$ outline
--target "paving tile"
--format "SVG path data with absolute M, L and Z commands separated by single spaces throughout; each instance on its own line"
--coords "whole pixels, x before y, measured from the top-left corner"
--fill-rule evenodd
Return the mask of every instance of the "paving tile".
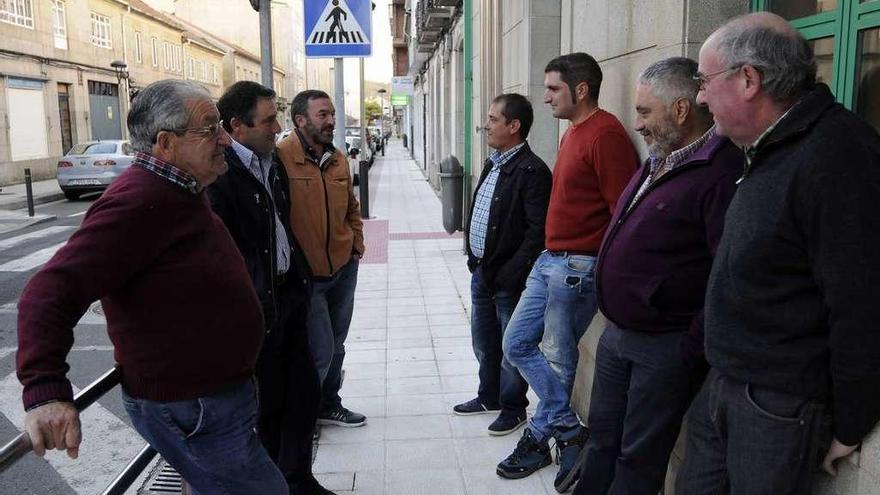
M 348 364 L 363 363 L 384 363 L 386 359 L 386 352 L 383 348 L 382 350 L 366 350 L 350 351 L 346 350 L 344 363 Z
M 352 494 L 359 495 L 390 495 L 385 490 L 385 475 L 384 471 L 355 471 L 354 484 L 355 488 Z
M 448 415 L 413 415 L 409 416 L 386 417 L 386 430 L 385 434 L 387 440 L 419 439 L 442 438 L 451 438 L 451 429 Z
M 542 479 L 538 476 L 532 476 L 517 480 L 511 480 L 502 478 L 497 475 L 494 468 L 465 466 L 463 470 L 464 481 L 467 495 L 549 495 Z M 555 490 L 551 493 L 555 495 Z
M 340 492 L 350 492 L 354 489 L 355 476 L 355 472 L 346 472 L 342 473 L 332 473 L 316 474 L 315 477 L 321 484 L 325 488 L 331 491 Z
M 431 335 L 436 338 L 457 337 L 467 337 L 471 336 L 470 325 L 432 325 L 430 328 Z
M 388 318 L 387 324 L 388 328 L 398 328 L 426 326 L 428 325 L 427 315 L 409 315 L 407 316 L 399 316 L 391 318 Z
M 435 350 L 431 347 L 424 347 L 422 348 L 414 348 L 394 349 L 387 351 L 388 362 L 401 362 L 424 361 L 435 361 Z
M 440 375 L 442 390 L 444 393 L 451 392 L 457 392 L 476 391 L 478 386 L 479 381 L 477 376 L 469 375 L 452 375 L 446 376 Z
M 344 398 L 353 397 L 384 396 L 386 385 L 385 380 L 380 378 L 373 378 L 369 379 L 348 379 L 344 380 L 343 385 L 340 391 L 340 395 Z
M 428 316 L 429 325 L 433 326 L 438 325 L 458 325 L 469 326 L 470 322 L 463 312 L 457 312 L 459 313 L 447 314 L 432 314 Z
M 464 494 L 464 485 L 461 473 L 456 469 L 443 469 L 441 470 L 421 470 L 391 471 L 386 474 L 386 489 L 388 495 L 396 494 L 417 495 L 441 495 Z
M 412 361 L 390 362 L 386 364 L 386 375 L 390 378 L 421 377 L 433 377 L 439 375 L 438 366 L 434 360 L 427 361 Z
M 512 453 L 521 435 L 519 434 L 512 434 L 507 436 L 497 437 L 486 435 L 482 437 L 470 438 L 454 438 L 454 442 L 459 459 L 462 466 L 486 466 L 491 468 L 493 472 L 498 463 Z
M 395 395 L 406 395 L 430 392 L 442 393 L 440 376 L 433 377 L 416 377 L 388 378 L 386 388 L 388 396 Z
M 350 329 L 364 330 L 371 329 L 386 329 L 389 323 L 389 319 L 385 317 L 378 317 L 356 318 L 353 317 L 350 325 Z
M 346 343 L 353 342 L 380 341 L 384 341 L 387 335 L 384 329 L 351 329 L 347 338 Z
M 351 363 L 347 358 L 343 366 L 346 372 L 346 379 L 353 379 L 357 380 L 361 379 L 380 378 L 385 378 L 386 374 L 386 366 L 384 362 L 368 363 Z M 347 350 L 352 344 L 346 344 Z M 360 352 L 369 352 L 367 351 L 357 351 Z
M 381 443 L 385 437 L 386 429 L 386 417 L 368 417 L 367 422 L 364 426 L 358 427 L 349 427 L 327 426 L 322 427 L 321 436 L 319 442 L 319 451 L 321 445 L 331 444 L 376 443 Z M 350 406 L 350 403 L 346 402 L 346 407 Z
M 353 411 L 363 414 L 368 417 L 368 422 L 372 423 L 373 418 L 384 417 L 386 408 L 386 398 L 383 396 L 367 396 L 363 397 L 344 397 L 344 406 Z
M 450 337 L 437 337 L 433 338 L 433 346 L 437 349 L 447 347 L 472 346 L 472 338 L 470 334 L 468 336 Z
M 363 341 L 359 340 L 353 342 L 347 339 L 345 345 L 346 351 L 378 350 L 382 350 L 386 349 L 386 344 L 383 340 L 367 341 Z
M 348 444 L 319 444 L 313 468 L 313 473 L 334 473 L 367 470 L 385 470 L 385 445 L 382 441 L 372 443 Z
M 389 328 L 387 331 L 387 335 L 389 339 L 398 339 L 425 338 L 429 339 L 433 336 L 427 326 L 410 326 L 408 327 L 401 327 Z
M 426 306 L 424 298 L 419 294 L 418 296 L 414 296 L 412 291 L 408 291 L 407 296 L 397 297 L 388 297 L 388 305 L 389 309 L 398 307 L 402 307 L 411 305 Z
M 388 339 L 386 344 L 389 351 L 395 349 L 414 348 L 425 347 L 431 345 L 432 341 L 427 331 L 425 331 L 425 336 L 413 338 L 406 336 Z
M 475 360 L 474 352 L 472 345 L 469 344 L 465 346 L 451 347 L 445 347 L 441 349 L 437 349 L 435 353 L 437 361 L 455 361 L 472 359 Z
M 389 308 L 388 313 L 388 318 L 396 318 L 402 316 L 419 316 L 428 315 L 425 306 L 420 304 L 412 304 L 410 305 L 402 305 Z
M 409 395 L 389 395 L 386 399 L 386 416 L 390 417 L 395 416 L 436 415 L 449 414 L 451 410 L 446 404 L 442 394 L 413 394 Z
M 488 413 L 479 415 L 463 416 L 454 415 L 450 416 L 450 424 L 452 428 L 453 438 L 485 438 L 489 436 L 488 431 L 488 427 L 497 417 L 497 413 Z M 471 398 L 476 394 L 471 394 Z
M 404 470 L 422 470 L 427 467 L 439 469 L 458 468 L 458 459 L 452 439 L 422 439 L 418 440 L 395 440 L 386 442 L 386 467 L 388 472 Z
M 458 360 L 438 361 L 438 371 L 441 376 L 466 375 L 474 375 L 478 373 L 479 364 L 474 357 L 468 360 Z

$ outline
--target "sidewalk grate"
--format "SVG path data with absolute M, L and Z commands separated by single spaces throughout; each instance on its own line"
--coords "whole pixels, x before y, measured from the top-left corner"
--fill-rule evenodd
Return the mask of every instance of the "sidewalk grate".
M 160 459 L 158 463 L 143 489 L 138 491 L 138 495 L 165 494 L 183 494 L 184 492 L 182 477 L 171 466 L 166 463 L 164 459 Z

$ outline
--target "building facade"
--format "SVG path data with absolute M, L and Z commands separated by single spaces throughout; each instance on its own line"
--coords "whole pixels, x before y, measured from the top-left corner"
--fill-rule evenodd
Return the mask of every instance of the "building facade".
M 788 18 L 812 43 L 818 62 L 820 79 L 829 84 L 840 102 L 880 129 L 880 1 L 849 0 L 705 0 L 697 3 L 678 0 L 467 0 L 406 0 L 403 14 L 408 30 L 409 75 L 415 77 L 414 97 L 406 112 L 406 132 L 410 137 L 410 153 L 436 188 L 440 160 L 454 156 L 466 168 L 465 195 L 467 199 L 489 151 L 480 129 L 492 97 L 505 92 L 518 92 L 528 97 L 535 109 L 535 121 L 528 139 L 532 147 L 552 168 L 565 123 L 553 118 L 543 100 L 544 67 L 549 60 L 561 54 L 584 50 L 596 58 L 604 71 L 599 106 L 617 115 L 644 157 L 644 142 L 632 129 L 635 120 L 634 95 L 637 75 L 652 62 L 671 56 L 696 57 L 705 38 L 725 21 L 750 11 L 770 10 Z M 841 463 L 838 478 L 822 477 L 815 493 L 880 495 L 880 433 L 874 431 L 856 454 Z M 581 354 L 573 401 L 582 418 L 586 420 L 596 345 L 605 323 L 599 314 L 580 345 Z M 670 462 L 666 493 L 670 493 L 684 453 L 681 444 Z

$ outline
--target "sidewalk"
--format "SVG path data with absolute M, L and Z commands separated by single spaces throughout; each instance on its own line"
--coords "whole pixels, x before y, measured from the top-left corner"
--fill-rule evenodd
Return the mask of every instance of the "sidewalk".
M 52 220 L 56 217 L 52 215 L 37 214 L 33 217 L 29 217 L 27 213 L 27 200 L 25 183 L 0 187 L 0 234 L 18 230 L 42 222 Z M 55 179 L 32 182 L 32 189 L 35 205 L 43 204 L 65 198 Z
M 503 480 L 494 473 L 497 463 L 512 452 L 523 430 L 504 437 L 490 437 L 486 429 L 495 415 L 461 417 L 452 415 L 452 405 L 475 397 L 477 386 L 477 365 L 472 351 L 469 325 L 470 277 L 466 266 L 461 235 L 449 236 L 443 230 L 439 199 L 399 141 L 390 141 L 386 158 L 378 157 L 370 173 L 373 218 L 365 222 L 367 252 L 360 269 L 354 316 L 346 347 L 345 380 L 341 393 L 345 407 L 368 415 L 368 424 L 360 428 L 323 427 L 314 465 L 316 476 L 330 489 L 339 493 L 403 495 L 554 494 L 553 481 L 557 469 L 554 464 L 523 480 Z M 537 401 L 530 394 L 532 408 Z

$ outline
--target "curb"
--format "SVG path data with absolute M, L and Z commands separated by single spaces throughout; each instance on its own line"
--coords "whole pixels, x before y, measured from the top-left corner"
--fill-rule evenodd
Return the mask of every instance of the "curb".
M 21 223 L 8 227 L 4 228 L 0 228 L 0 234 L 5 234 L 13 232 L 27 228 L 36 225 L 56 220 L 58 216 L 54 215 L 47 215 L 43 217 L 31 219 Z
M 39 205 L 60 200 L 65 198 L 63 192 L 59 191 L 58 192 L 46 193 L 34 196 L 34 205 Z M 20 199 L 16 199 L 6 202 L 0 203 L 0 210 L 19 210 L 27 207 L 27 198 L 22 198 Z

